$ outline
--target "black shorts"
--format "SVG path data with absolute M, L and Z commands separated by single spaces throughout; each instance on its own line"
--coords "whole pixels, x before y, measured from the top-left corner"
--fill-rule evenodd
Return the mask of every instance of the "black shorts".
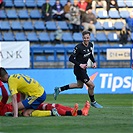
M 90 79 L 87 73 L 87 70 L 85 69 L 79 68 L 81 67 L 74 66 L 74 73 L 76 77 L 77 80 L 80 80 L 84 83 L 88 82 Z

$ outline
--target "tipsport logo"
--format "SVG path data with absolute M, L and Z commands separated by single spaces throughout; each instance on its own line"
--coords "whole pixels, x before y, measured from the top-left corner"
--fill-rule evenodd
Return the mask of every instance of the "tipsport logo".
M 103 89 L 111 89 L 112 91 L 113 92 L 114 92 L 118 89 L 131 89 L 131 92 L 133 92 L 133 78 L 130 76 L 120 77 L 122 76 L 114 76 L 113 73 L 101 73 L 100 72 L 99 77 L 98 76 L 98 72 L 94 73 L 94 74 L 90 76 L 91 81 L 94 81 L 97 77 L 100 78 L 101 79 L 97 79 L 100 81 L 100 88 Z

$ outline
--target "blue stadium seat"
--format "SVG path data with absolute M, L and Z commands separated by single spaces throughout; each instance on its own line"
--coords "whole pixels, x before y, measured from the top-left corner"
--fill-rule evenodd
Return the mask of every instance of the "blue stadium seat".
M 73 40 L 72 34 L 69 32 L 65 32 L 64 34 L 63 32 L 62 40 L 65 42 L 72 42 Z
M 55 37 L 55 33 L 51 32 L 50 31 L 49 37 L 50 35 L 50 40 L 53 41 L 54 41 Z
M 58 21 L 57 24 L 62 30 L 68 30 L 69 28 L 66 22 L 67 21 Z
M 10 30 L 10 23 L 7 21 L 0 21 L 0 29 L 3 30 Z
M 40 19 L 42 15 L 41 14 L 39 10 L 31 10 L 30 13 L 30 18 L 33 19 Z
M 43 7 L 41 6 L 46 2 L 43 0 L 37 0 L 37 7 L 39 8 Z
M 75 46 L 75 44 L 68 44 L 64 46 L 67 48 L 67 52 L 70 53 L 72 53 Z
M 124 23 L 122 22 L 115 22 L 114 24 L 114 28 L 117 30 L 121 30 L 124 26 Z
M 106 57 L 105 59 L 104 55 L 100 55 L 99 58 L 100 61 L 106 61 Z M 95 58 L 96 62 L 98 59 L 98 55 L 96 55 Z
M 55 0 L 50 0 L 51 7 L 52 6 L 55 4 Z
M 26 30 L 33 30 L 34 28 L 31 21 L 24 21 L 23 24 L 23 29 Z
M 131 39 L 133 42 L 133 33 L 131 33 Z
M 33 42 L 37 42 L 38 40 L 37 34 L 34 32 L 29 32 L 31 33 L 27 33 L 27 37 L 28 41 Z
M 82 34 L 80 33 L 75 33 L 77 32 L 73 33 L 73 40 L 76 42 L 82 42 L 83 41 L 82 36 Z
M 97 17 L 103 19 L 109 18 L 108 13 L 107 15 L 107 11 L 99 10 L 101 11 L 98 11 Z
M 114 30 L 114 27 L 112 22 L 106 22 L 106 20 L 103 24 L 103 28 L 106 30 Z
M 3 33 L 3 40 L 6 41 L 15 41 L 15 38 L 12 32 L 5 32 L 7 33 Z
M 56 44 L 55 47 L 56 49 L 57 47 L 56 52 L 60 53 L 64 53 L 64 44 Z M 58 49 L 59 48 L 61 49 Z M 62 48 L 63 48 L 63 49 L 62 50 Z
M 23 29 L 21 23 L 18 21 L 12 21 L 11 26 L 12 30 L 22 30 Z
M 95 42 L 96 40 L 96 39 L 93 33 L 91 33 L 90 36 L 90 40 L 91 42 Z
M 117 0 L 118 6 L 120 8 L 125 8 L 126 6 L 126 5 L 123 0 L 121 1 Z
M 95 24 L 96 30 L 103 30 L 103 28 L 101 22 L 98 22 Z
M 44 50 L 44 53 L 50 53 L 54 54 L 54 49 L 54 45 L 50 44 L 45 44 L 44 43 L 43 48 L 47 48 Z M 52 47 L 53 49 L 51 49 Z M 49 48 L 50 48 L 50 49 L 49 50 Z
M 112 47 L 123 47 L 123 45 L 116 43 L 118 44 L 113 44 Z
M 133 8 L 133 1 L 131 0 L 126 0 L 126 4 L 128 8 Z
M 54 21 L 47 21 L 46 24 L 46 29 L 49 30 L 56 30 L 57 29 L 56 24 Z
M 16 42 L 17 41 L 26 41 L 27 39 L 24 33 L 25 32 L 17 32 L 15 35 Z
M 99 33 L 97 33 L 96 36 L 97 41 L 100 42 L 107 42 L 108 40 L 106 34 L 103 32 Z
M 130 14 L 129 14 L 128 10 L 123 10 L 119 12 L 121 13 L 120 14 L 121 18 L 125 18 L 124 19 L 128 17 L 129 17 Z
M 60 2 L 64 7 L 67 2 L 67 0 L 61 0 Z
M 109 44 L 101 44 L 103 45 L 99 45 L 103 48 L 99 51 L 106 53 L 107 48 L 112 46 Z
M 38 62 L 43 61 L 41 62 L 46 61 L 47 61 L 47 60 L 46 56 L 38 55 L 37 57 L 36 55 L 35 61 Z
M 29 15 L 27 10 L 19 10 L 18 13 L 18 17 L 21 19 L 29 19 Z
M 55 62 L 59 60 L 57 57 L 58 56 L 55 56 L 51 55 L 47 57 L 47 61 L 51 62 Z
M 3 38 L 1 32 L 0 35 L 0 41 L 3 41 Z
M 108 33 L 107 37 L 108 37 L 109 42 L 118 42 L 119 40 L 118 35 L 116 33 L 110 32 L 112 33 Z
M 14 6 L 17 8 L 21 8 L 25 7 L 25 5 L 24 0 L 14 0 Z
M 113 19 L 120 19 L 120 16 L 117 10 L 115 11 L 110 10 L 109 13 L 109 17 Z
M 41 42 L 50 42 L 50 38 L 47 32 L 42 32 L 38 34 L 38 37 Z
M 8 8 L 12 8 L 14 6 L 13 1 L 14 0 L 4 0 L 5 4 L 5 7 Z
M 99 45 L 94 43 L 94 53 L 97 53 L 98 50 L 97 50 L 99 47 Z
M 37 20 L 39 21 L 35 21 L 34 25 L 34 29 L 37 30 L 45 30 L 46 28 L 44 24 L 44 21 L 41 21 Z
M 42 45 L 40 44 L 33 44 L 29 47 L 31 48 L 35 48 L 35 50 L 33 52 L 36 54 L 42 54 L 44 51 L 41 49 L 36 49 L 38 48 L 42 48 Z
M 70 57 L 66 56 L 66 60 L 65 60 L 65 56 L 63 55 L 61 55 L 58 57 L 59 61 L 67 61 L 70 59 L 68 58 Z
M 71 23 L 68 23 L 69 30 L 72 30 L 73 28 Z
M 7 13 L 7 18 L 10 19 L 17 19 L 18 17 L 16 10 L 12 9 L 13 10 L 7 10 L 6 15 Z
M 6 19 L 7 17 L 5 10 L 0 10 L 0 19 Z
M 35 8 L 36 6 L 36 0 L 26 0 L 25 5 L 27 8 Z

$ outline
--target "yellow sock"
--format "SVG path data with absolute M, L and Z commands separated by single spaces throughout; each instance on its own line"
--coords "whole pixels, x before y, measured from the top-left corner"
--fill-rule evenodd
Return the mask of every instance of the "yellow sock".
M 46 111 L 36 110 L 32 112 L 31 115 L 31 116 L 36 117 L 49 116 L 51 116 L 51 111 Z

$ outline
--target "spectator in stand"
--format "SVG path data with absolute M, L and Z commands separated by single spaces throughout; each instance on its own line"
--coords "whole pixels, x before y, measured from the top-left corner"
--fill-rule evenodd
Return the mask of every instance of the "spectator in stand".
M 104 10 L 107 10 L 107 2 L 104 0 L 92 0 L 92 10 L 95 11 L 96 11 L 96 7 L 97 5 L 102 6 Z
M 45 2 L 42 6 L 42 14 L 45 20 L 46 21 L 50 21 L 52 18 L 52 7 L 49 3 L 49 0 L 45 0 Z
M 53 19 L 58 20 L 64 20 L 64 8 L 62 4 L 61 5 L 60 0 L 56 0 L 56 1 L 52 8 L 53 15 Z
M 64 7 L 64 15 L 65 19 L 70 20 L 71 15 L 70 14 L 71 1 L 69 0 L 68 0 Z
M 111 5 L 115 7 L 118 12 L 119 12 L 119 10 L 117 0 L 106 0 L 107 4 L 107 13 L 109 13 L 110 7 Z
M 127 18 L 126 19 L 127 27 L 129 28 L 130 32 L 133 32 L 133 12 L 131 12 L 129 17 Z
M 129 33 L 126 28 L 127 27 L 123 27 L 121 31 L 120 32 L 120 38 L 119 36 L 120 40 L 119 39 L 120 43 L 120 44 L 124 45 L 127 44 Z
M 55 44 L 60 44 L 62 40 L 63 31 L 62 30 L 58 25 L 57 28 L 57 29 L 55 33 L 55 41 L 54 39 Z
M 80 11 L 78 5 L 78 0 L 74 0 L 74 4 L 72 6 L 71 4 L 70 11 L 71 16 L 70 21 L 71 25 L 72 23 L 72 29 L 73 27 L 72 31 L 74 33 L 75 32 L 79 32 L 80 30 Z
M 1 8 L 5 6 L 5 2 L 2 0 L 0 0 L 0 8 Z
M 89 4 L 84 0 L 80 0 L 78 3 L 78 5 L 80 12 L 82 18 L 83 15 L 87 10 L 91 8 L 91 4 Z
M 97 21 L 95 14 L 92 12 L 92 9 L 89 9 L 83 16 L 81 20 L 82 24 L 82 25 L 84 28 L 84 30 L 88 30 L 91 29 L 93 34 L 94 34 L 95 37 L 96 35 L 96 30 L 95 25 Z

